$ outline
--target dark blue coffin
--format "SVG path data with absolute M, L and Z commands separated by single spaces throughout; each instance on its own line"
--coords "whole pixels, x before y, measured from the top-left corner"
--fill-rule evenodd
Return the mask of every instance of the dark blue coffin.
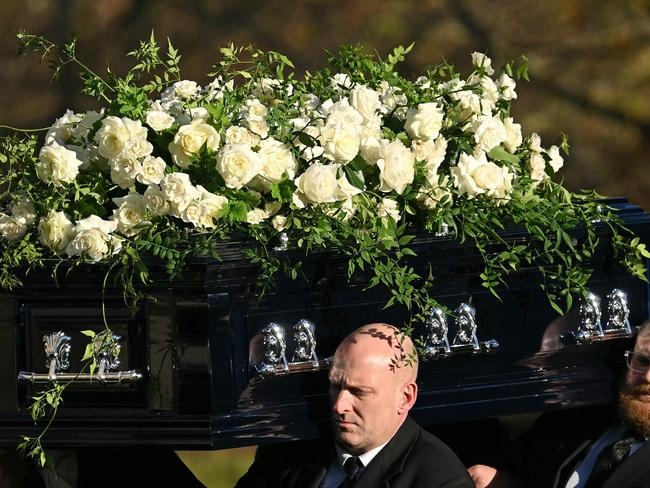
M 346 260 L 334 251 L 300 256 L 293 249 L 276 253 L 302 258 L 306 280 L 279 277 L 273 288 L 260 298 L 257 269 L 240 254 L 245 242 L 230 242 L 220 245 L 221 260 L 193 260 L 172 283 L 153 265 L 154 283 L 146 290 L 149 296 L 133 311 L 125 304 L 121 288 L 109 282 L 103 291 L 104 269 L 97 265 L 77 268 L 68 273 L 60 271 L 56 283 L 49 272 L 28 274 L 21 288 L 0 295 L 0 444 L 15 447 L 20 434 L 36 433 L 28 411 L 31 397 L 45 386 L 53 370 L 47 369 L 43 338 L 60 331 L 69 337 L 69 368 L 53 371 L 57 381 L 73 380 L 45 441 L 50 446 L 86 446 L 163 445 L 177 449 L 222 448 L 317 436 L 328 425 L 327 364 L 341 338 L 360 324 L 377 321 L 403 325 L 409 315 L 400 307 L 383 308 L 390 294 L 379 286 L 366 290 L 370 276 L 359 273 L 348 281 Z M 623 364 L 623 351 L 630 346 L 636 327 L 648 317 L 648 285 L 629 276 L 607 251 L 607 229 L 603 228 L 589 288 L 597 302 L 583 304 L 562 317 L 549 306 L 536 268 L 523 269 L 512 276 L 496 298 L 481 285 L 482 260 L 472 245 L 460 245 L 450 236 L 422 236 L 413 242 L 413 267 L 423 272 L 430 266 L 437 277 L 432 294 L 448 311 L 447 344 L 439 334 L 440 316 L 414 330 L 429 345 L 431 354 L 422 358 L 419 377 L 420 395 L 413 415 L 425 425 L 484 420 L 502 416 L 608 404 L 614 400 L 614 381 Z M 80 331 L 104 329 L 104 316 L 113 333 L 120 336 L 119 365 L 106 370 L 104 378 L 77 375 L 88 338 Z M 628 227 L 650 243 L 650 215 L 621 199 L 611 201 Z M 502 234 L 506 240 L 524 240 L 528 237 L 516 228 Z M 467 325 L 476 327 L 474 335 L 465 336 Z

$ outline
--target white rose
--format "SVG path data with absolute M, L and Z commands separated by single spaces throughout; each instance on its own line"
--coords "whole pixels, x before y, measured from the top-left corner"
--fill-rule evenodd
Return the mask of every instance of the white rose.
M 162 110 L 162 106 L 160 109 L 153 108 L 145 113 L 145 121 L 154 131 L 159 132 L 168 129 L 174 124 L 175 118 L 166 112 Z
M 153 151 L 153 146 L 150 142 L 145 139 L 141 138 L 131 138 L 125 143 L 123 151 L 120 155 L 120 157 L 124 157 L 141 158 L 150 155 Z
M 268 217 L 268 213 L 264 210 L 260 208 L 256 208 L 249 211 L 246 216 L 246 222 L 254 225 L 260 223 Z
M 546 162 L 544 158 L 541 153 L 533 151 L 530 155 L 529 163 L 530 171 L 530 175 L 533 180 L 540 181 L 547 177 L 545 170 L 546 168 Z
M 189 201 L 181 210 L 180 208 L 179 217 L 185 222 L 190 223 L 198 227 L 200 223 L 202 210 L 201 209 L 200 201 L 196 199 Z
M 434 102 L 418 104 L 417 109 L 412 108 L 407 111 L 407 116 L 405 126 L 406 133 L 413 139 L 430 140 L 437 138 L 442 127 L 442 122 L 444 117 L 444 113 L 440 105 Z
M 422 187 L 420 192 L 418 194 L 416 200 L 418 204 L 421 208 L 430 210 L 436 208 L 444 201 L 447 206 L 451 203 L 452 195 L 448 187 L 449 185 L 449 178 L 445 175 L 441 181 L 430 182 L 430 188 Z
M 281 84 L 279 80 L 270 78 L 261 78 L 263 79 L 256 80 L 253 88 L 250 93 L 257 98 L 270 98 L 274 96 L 275 90 L 281 87 Z
M 515 90 L 516 86 L 515 80 L 505 73 L 502 73 L 498 80 L 498 86 L 500 93 L 501 98 L 505 100 L 510 100 L 517 99 L 517 94 Z
M 305 160 L 309 161 L 319 157 L 323 154 L 324 150 L 318 143 L 320 137 L 322 125 L 323 125 L 321 120 L 310 120 L 303 117 L 291 119 L 294 129 L 294 137 L 292 141 L 295 146 L 299 148 L 301 154 Z M 311 142 L 316 145 L 310 147 L 302 143 L 298 134 L 302 132 L 306 134 L 311 138 Z
M 481 152 L 478 157 L 471 155 L 461 153 L 457 166 L 450 169 L 454 179 L 454 184 L 461 193 L 466 194 L 471 198 L 475 196 L 486 192 L 488 188 L 493 189 L 498 185 L 498 167 L 493 163 L 488 161 L 484 152 Z
M 316 203 L 322 203 L 333 202 L 337 200 L 337 191 L 338 187 L 337 176 L 337 171 L 340 166 L 335 164 L 327 165 L 317 162 L 309 167 L 306 171 L 296 178 L 295 183 L 297 187 L 297 191 L 303 195 L 307 202 Z
M 540 152 L 542 151 L 541 142 L 541 137 L 536 133 L 532 133 L 529 137 L 528 147 L 533 151 L 536 152 Z
M 265 118 L 268 113 L 267 107 L 261 103 L 258 99 L 254 98 L 246 100 L 246 101 L 240 112 L 242 119 L 242 125 L 244 126 L 262 138 L 266 138 L 268 135 L 268 125 L 265 120 Z
M 54 143 L 49 145 L 43 146 L 39 154 L 39 161 L 36 165 L 36 173 L 40 179 L 49 185 L 60 187 L 65 183 L 70 183 L 75 179 L 79 172 L 79 167 L 83 164 L 77 157 L 76 153 L 60 145 Z
M 262 166 L 259 175 L 250 184 L 261 191 L 268 192 L 271 188 L 271 182 L 277 182 L 281 180 L 283 174 L 286 172 L 289 179 L 294 179 L 298 167 L 298 163 L 293 154 L 285 144 L 271 138 L 261 141 L 258 155 L 261 160 Z
M 358 188 L 350 183 L 345 175 L 343 175 L 337 179 L 338 189 L 337 187 L 336 196 L 337 200 L 341 200 L 350 199 L 354 196 L 360 194 L 363 190 Z M 361 172 L 357 172 L 357 174 L 363 181 L 363 175 Z
M 27 198 L 23 198 L 21 201 L 15 202 L 11 205 L 11 215 L 15 218 L 29 226 L 33 224 L 36 218 L 36 211 L 31 201 Z
M 499 145 L 506 140 L 506 129 L 503 122 L 499 118 L 486 115 L 476 117 L 472 127 L 474 134 L 474 139 L 477 145 L 477 147 L 483 151 L 488 152 L 495 147 Z
M 327 121 L 326 125 L 337 126 L 344 125 L 359 128 L 364 121 L 364 117 L 353 107 L 349 103 L 348 98 L 343 98 L 335 103 L 332 103 L 330 99 L 321 108 L 323 115 L 327 116 Z
M 197 121 L 206 122 L 209 116 L 209 112 L 203 107 L 193 107 L 188 110 L 191 121 Z
M 244 144 L 228 144 L 222 148 L 217 157 L 216 168 L 223 178 L 225 183 L 228 188 L 240 189 L 261 171 L 262 167 L 262 161 L 257 153 L 253 152 L 250 147 Z
M 497 200 L 497 205 L 502 205 L 511 199 L 510 195 L 512 188 L 512 182 L 514 178 L 514 174 L 508 171 L 508 168 L 504 167 L 500 167 L 501 177 L 502 178 L 499 185 L 494 191 L 489 193 L 489 195 Z
M 79 256 L 83 256 L 93 261 L 98 261 L 108 254 L 109 250 L 108 242 L 110 242 L 109 237 L 97 229 L 89 229 L 76 232 L 73 238 L 68 244 L 66 248 L 66 252 L 69 257 Z
M 359 152 L 363 158 L 366 162 L 366 163 L 374 165 L 380 157 L 381 141 L 381 137 L 367 134 L 363 134 L 360 140 Z
M 117 222 L 104 220 L 95 215 L 93 215 L 78 222 L 73 228 L 74 236 L 67 245 L 66 250 L 67 255 L 71 257 L 76 256 L 82 256 L 94 261 L 98 261 L 105 257 L 111 249 L 116 253 L 121 247 L 119 241 L 109 234 L 117 229 Z
M 434 141 L 414 141 L 412 147 L 416 160 L 424 161 L 427 174 L 427 179 L 430 181 L 437 180 L 438 169 L 444 160 L 448 144 L 447 140 L 443 137 L 439 137 Z
M 147 156 L 143 161 L 141 167 L 141 171 L 136 177 L 138 181 L 146 185 L 155 184 L 159 184 L 165 174 L 166 164 L 162 158 L 158 157 Z
M 280 232 L 284 230 L 286 225 L 287 219 L 287 217 L 282 215 L 276 215 L 272 218 L 271 222 L 273 226 L 276 230 Z
M 549 163 L 555 173 L 563 166 L 564 161 L 559 152 L 559 148 L 553 144 L 546 152 L 550 158 Z
M 169 203 L 161 189 L 156 185 L 150 185 L 145 191 L 143 196 L 146 208 L 152 216 L 160 216 L 168 214 L 169 210 Z
M 217 77 L 205 87 L 206 97 L 206 101 L 218 100 L 223 99 L 224 93 L 228 92 L 233 90 L 234 86 L 234 80 L 230 80 L 224 84 L 222 77 Z
M 101 219 L 98 215 L 92 215 L 88 217 L 78 221 L 74 227 L 75 232 L 83 230 L 97 229 L 106 234 L 109 234 L 115 231 L 117 227 L 117 223 L 113 221 Z
M 50 210 L 47 216 L 41 219 L 38 226 L 39 236 L 39 241 L 44 245 L 52 249 L 55 253 L 60 255 L 64 253 L 67 246 L 74 234 L 73 229 L 73 225 L 64 212 L 58 211 Z
M 172 87 L 177 97 L 184 99 L 189 99 L 193 97 L 198 92 L 200 88 L 195 81 L 187 80 L 182 80 L 173 84 Z
M 120 156 L 111 160 L 110 161 L 110 172 L 111 180 L 121 188 L 126 189 L 133 185 L 137 176 L 142 173 L 142 164 L 136 158 L 124 156 Z
M 201 193 L 199 203 L 201 212 L 198 226 L 205 228 L 213 228 L 217 226 L 215 222 L 221 215 L 225 206 L 228 202 L 227 198 L 223 196 L 211 193 L 200 187 Z
M 355 110 L 363 116 L 364 121 L 369 121 L 375 118 L 381 106 L 381 102 L 379 98 L 379 94 L 374 90 L 362 85 L 358 85 L 350 91 L 350 103 Z
M 482 68 L 487 75 L 493 75 L 494 71 L 491 65 L 492 62 L 490 58 L 484 54 L 479 52 L 473 52 L 471 55 L 472 60 L 472 64 L 477 68 Z
M 328 125 L 323 128 L 320 139 L 324 152 L 325 157 L 336 162 L 345 164 L 352 160 L 359 153 L 360 139 L 360 134 L 355 126 L 343 125 Z
M 64 146 L 69 143 L 74 136 L 74 130 L 81 118 L 70 110 L 67 110 L 65 114 L 56 120 L 46 134 L 45 139 L 45 144 L 49 145 L 55 143 L 59 145 Z
M 381 140 L 380 157 L 377 162 L 380 172 L 379 178 L 380 182 L 379 190 L 383 192 L 396 191 L 399 195 L 404 191 L 407 186 L 413 182 L 415 170 L 414 169 L 414 158 L 413 154 L 401 141 L 397 140 L 390 142 L 386 140 Z
M 377 213 L 378 217 L 382 218 L 387 217 L 391 217 L 397 223 L 400 219 L 400 214 L 398 204 L 395 200 L 387 198 L 383 198 L 381 202 L 378 205 L 377 209 Z
M 258 145 L 260 141 L 260 137 L 256 134 L 253 133 L 244 127 L 238 126 L 231 126 L 226 130 L 225 135 L 225 142 L 228 144 L 245 144 L 254 147 Z
M 19 239 L 23 237 L 27 230 L 27 225 L 21 220 L 9 215 L 4 214 L 0 214 L 0 234 L 4 239 L 11 240 L 15 240 Z
M 121 118 L 113 116 L 109 116 L 102 121 L 102 126 L 97 132 L 95 136 L 95 142 L 97 142 L 99 154 L 106 159 L 111 159 L 120 155 L 124 150 L 128 150 L 130 155 L 136 157 L 142 157 L 151 153 L 152 147 L 146 140 L 147 134 L 147 129 L 141 125 L 141 121 L 134 121 L 125 117 Z
M 220 136 L 214 127 L 199 120 L 197 120 L 180 127 L 173 140 L 168 146 L 170 153 L 175 164 L 184 169 L 188 168 L 192 162 L 192 160 L 200 151 L 204 145 L 209 149 L 214 151 L 218 150 L 220 141 Z
M 521 125 L 514 122 L 512 117 L 509 117 L 503 120 L 503 124 L 506 132 L 506 137 L 504 141 L 504 146 L 513 154 L 522 143 L 522 138 Z
M 380 110 L 382 114 L 392 114 L 401 120 L 406 116 L 408 99 L 400 89 L 392 86 L 387 81 L 381 81 L 377 90 L 382 104 Z
M 160 184 L 162 192 L 166 200 L 175 204 L 183 206 L 199 195 L 199 190 L 192 185 L 188 174 L 180 172 L 174 172 L 164 176 Z
M 481 104 L 482 106 L 482 113 L 485 114 L 490 115 L 500 97 L 499 89 L 495 82 L 490 78 L 486 76 L 480 78 L 478 82 L 482 92 Z M 472 82 L 476 81 L 472 77 Z
M 87 141 L 87 138 L 94 125 L 103 118 L 104 114 L 104 109 L 101 109 L 99 112 L 95 111 L 87 111 L 79 122 L 74 130 L 73 138 L 78 141 Z
M 461 108 L 460 119 L 466 119 L 483 112 L 481 98 L 479 95 L 468 89 L 460 89 L 466 85 L 458 80 L 456 91 L 449 92 L 452 99 L 457 100 L 460 107 Z
M 67 145 L 65 148 L 72 151 L 76 154 L 76 158 L 82 163 L 78 166 L 80 170 L 87 169 L 90 167 L 90 164 L 93 157 L 93 148 L 91 147 L 87 148 L 82 146 L 72 145 Z
M 457 166 L 451 169 L 455 185 L 461 193 L 467 194 L 470 198 L 483 193 L 495 198 L 504 200 L 508 198 L 508 194 L 511 189 L 511 185 L 514 175 L 505 168 L 500 167 L 494 163 L 487 160 L 485 153 L 481 152 L 478 157 L 462 153 Z
M 135 192 L 130 192 L 124 197 L 113 198 L 113 202 L 119 207 L 113 210 L 112 220 L 117 221 L 117 230 L 123 235 L 129 237 L 135 235 L 139 230 L 134 227 L 145 222 L 145 217 L 146 205 L 143 196 Z
M 330 82 L 332 87 L 336 92 L 340 93 L 345 90 L 350 90 L 354 84 L 348 74 L 342 73 L 337 73 L 330 78 Z

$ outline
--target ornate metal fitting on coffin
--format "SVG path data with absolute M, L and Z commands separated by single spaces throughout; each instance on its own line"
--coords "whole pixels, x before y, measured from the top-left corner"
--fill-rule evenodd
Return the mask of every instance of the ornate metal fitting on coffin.
M 48 377 L 51 381 L 56 381 L 56 374 L 60 371 L 69 369 L 69 355 L 71 348 L 71 338 L 61 331 L 58 331 L 53 333 L 43 336 L 44 347 L 46 356 L 46 366 L 49 370 Z

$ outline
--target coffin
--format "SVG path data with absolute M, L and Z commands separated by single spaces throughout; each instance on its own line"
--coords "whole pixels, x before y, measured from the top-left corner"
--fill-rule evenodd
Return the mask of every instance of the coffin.
M 357 274 L 348 282 L 346 260 L 334 251 L 301 256 L 297 250 L 275 251 L 303 258 L 306 280 L 279 277 L 273 289 L 260 298 L 257 269 L 240 253 L 246 242 L 229 242 L 220 245 L 221 260 L 195 259 L 171 283 L 152 261 L 154 283 L 146 290 L 149 296 L 132 311 L 124 302 L 122 289 L 109 282 L 102 293 L 105 268 L 93 264 L 66 272 L 61 266 L 54 281 L 50 272 L 29 273 L 21 288 L 0 295 L 0 444 L 14 448 L 20 435 L 36 432 L 27 409 L 31 398 L 50 381 L 72 381 L 45 442 L 52 447 L 164 445 L 175 449 L 218 449 L 317 436 L 328 427 L 327 364 L 341 338 L 361 324 L 377 321 L 401 324 L 408 318 L 406 311 L 397 307 L 383 308 L 389 294 L 379 287 L 366 290 L 369 276 Z M 636 329 L 648 316 L 648 285 L 628 275 L 607 251 L 608 232 L 600 227 L 601 249 L 594 256 L 594 273 L 589 285 L 593 298 L 561 317 L 549 306 L 536 269 L 524 269 L 512 276 L 496 298 L 481 286 L 482 259 L 470 244 L 459 245 L 451 236 L 421 236 L 414 241 L 413 267 L 423 272 L 430 264 L 436 277 L 433 296 L 452 313 L 447 318 L 447 343 L 439 327 L 446 317 L 434 313 L 428 323 L 418 324 L 414 333 L 424 339 L 431 353 L 421 359 L 419 381 L 420 393 L 413 414 L 425 426 L 474 421 L 517 414 L 601 405 L 613 402 L 615 377 L 624 365 L 623 351 L 629 347 Z M 79 371 L 87 339 L 82 330 L 102 331 L 105 320 L 119 340 L 118 364 L 108 365 L 100 374 Z M 646 242 L 650 241 L 650 215 L 621 198 L 610 200 L 627 226 Z M 48 367 L 43 338 L 60 341 L 57 331 L 69 337 L 68 368 Z M 520 229 L 511 229 L 503 235 L 508 240 L 528 239 Z

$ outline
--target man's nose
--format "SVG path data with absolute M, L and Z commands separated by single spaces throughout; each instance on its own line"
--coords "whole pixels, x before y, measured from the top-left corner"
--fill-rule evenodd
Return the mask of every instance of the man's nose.
M 351 406 L 350 402 L 351 396 L 345 389 L 341 389 L 338 393 L 332 400 L 333 404 L 332 405 L 333 411 L 337 414 L 341 414 L 351 410 Z

